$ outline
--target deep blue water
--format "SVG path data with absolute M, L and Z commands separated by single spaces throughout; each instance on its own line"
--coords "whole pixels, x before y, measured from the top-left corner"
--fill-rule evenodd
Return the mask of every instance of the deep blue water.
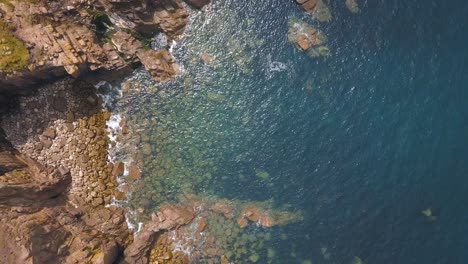
M 331 1 L 333 21 L 319 24 L 297 7 L 293 0 L 276 1 L 227 0 L 214 2 L 205 14 L 198 14 L 186 36 L 174 51 L 184 67 L 184 75 L 190 75 L 194 83 L 194 98 L 208 90 L 224 95 L 229 103 L 213 104 L 205 101 L 206 110 L 177 108 L 173 111 L 193 111 L 193 118 L 179 121 L 178 128 L 189 126 L 195 130 L 187 140 L 194 142 L 212 142 L 206 155 L 216 166 L 210 186 L 201 186 L 203 190 L 223 197 L 256 200 L 272 199 L 279 205 L 289 204 L 305 212 L 304 222 L 286 227 L 277 232 L 287 234 L 287 240 L 275 239 L 274 245 L 278 252 L 277 263 L 291 263 L 290 253 L 295 251 L 299 259 L 310 259 L 315 263 L 351 263 L 352 256 L 358 256 L 366 263 L 468 263 L 468 88 L 468 34 L 468 4 L 461 1 L 359 1 L 361 13 L 351 14 L 342 1 Z M 324 58 L 311 58 L 287 40 L 288 20 L 292 15 L 319 28 L 327 35 L 331 56 Z M 234 36 L 234 40 L 243 43 L 253 37 L 263 40 L 261 44 L 243 48 L 252 60 L 249 64 L 251 74 L 242 73 L 232 61 L 235 52 L 229 49 L 230 28 L 237 32 L 246 31 L 250 36 Z M 191 62 L 201 52 L 206 52 L 215 57 L 217 67 L 208 67 Z M 232 11 L 232 16 L 208 30 L 205 22 L 226 13 L 226 9 Z M 270 176 L 267 182 L 254 178 L 256 168 L 267 171 Z M 431 222 L 420 212 L 431 207 L 437 219 Z M 276 71 L 269 68 L 272 61 L 284 64 L 286 69 Z M 326 246 L 331 255 L 326 261 L 319 250 Z M 183 80 L 165 85 L 174 90 L 179 89 Z M 148 95 L 145 104 L 154 105 L 154 96 Z M 313 90 L 305 89 L 312 82 Z M 234 21 L 249 21 L 237 25 Z

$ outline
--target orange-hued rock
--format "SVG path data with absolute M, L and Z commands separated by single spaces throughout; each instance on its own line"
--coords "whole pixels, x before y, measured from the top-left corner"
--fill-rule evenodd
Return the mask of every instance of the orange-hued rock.
M 52 79 L 69 75 L 78 78 L 95 78 L 85 73 L 96 72 L 99 76 L 95 79 L 112 81 L 120 79 L 132 70 L 131 63 L 140 61 L 146 68 L 154 54 L 144 51 L 141 57 L 149 59 L 142 61 L 140 57 L 135 57 L 137 51 L 150 50 L 141 41 L 124 36 L 129 32 L 133 34 L 147 37 L 162 31 L 171 39 L 178 39 L 182 34 L 188 21 L 188 14 L 180 0 L 151 1 L 151 5 L 146 1 L 118 1 L 110 0 L 88 1 L 83 5 L 84 1 L 68 0 L 62 0 L 60 4 L 49 1 L 9 1 L 0 5 L 0 11 L 3 20 L 9 26 L 4 28 L 13 37 L 27 50 L 27 61 L 22 67 L 7 73 L 0 68 L 0 90 L 31 87 L 46 79 Z M 118 29 L 111 41 L 103 40 L 96 32 L 95 24 L 97 16 L 109 18 L 104 24 L 114 29 Z M 160 75 L 154 78 L 159 81 Z M 201 1 L 195 1 L 197 5 Z
M 274 221 L 272 217 L 268 216 L 264 216 L 259 220 L 259 224 L 264 227 L 270 227 L 274 226 Z
M 248 219 L 253 222 L 258 222 L 260 218 L 263 214 L 263 212 L 258 208 L 254 207 L 250 207 L 248 208 L 247 208 L 242 211 L 242 215 L 246 217 Z
M 197 228 L 197 232 L 199 232 L 199 233 L 204 231 L 206 228 L 208 224 L 208 222 L 206 218 L 201 218 L 199 221 Z
M 237 220 L 237 225 L 238 223 L 239 227 L 244 228 L 248 225 L 248 221 L 242 216 L 240 216 Z
M 208 54 L 207 53 L 203 53 L 200 58 L 201 58 L 202 61 L 206 64 L 211 64 L 213 62 L 213 58 Z
M 312 57 L 325 56 L 329 56 L 329 50 L 326 45 L 326 36 L 322 32 L 310 25 L 296 18 L 291 18 L 288 23 L 289 27 L 288 36 L 288 40 L 294 43 L 300 50 L 305 51 Z
M 134 181 L 139 180 L 141 176 L 141 173 L 139 168 L 136 164 L 132 163 L 130 166 L 129 170 L 128 179 Z
M 229 264 L 229 261 L 226 256 L 222 255 L 224 256 L 221 256 L 220 263 L 223 264 Z
M 241 211 L 241 216 L 244 220 L 248 219 L 250 221 L 258 224 L 264 227 L 271 227 L 279 225 L 285 225 L 291 223 L 297 222 L 302 220 L 302 216 L 300 212 L 293 212 L 271 209 L 269 204 L 259 202 L 257 203 L 252 203 L 244 205 Z
M 112 176 L 115 177 L 120 177 L 124 174 L 125 166 L 123 162 L 117 162 L 113 165 Z
M 296 0 L 296 1 L 305 11 L 311 15 L 316 19 L 321 22 L 327 22 L 331 20 L 332 18 L 331 13 L 328 6 L 327 5 L 324 0 Z
M 222 215 L 226 218 L 228 219 L 232 219 L 234 215 L 234 207 L 233 203 L 227 200 L 219 200 L 213 205 L 212 205 L 210 209 L 214 212 Z
M 308 50 L 312 45 L 310 40 L 304 35 L 299 35 L 295 41 L 298 46 L 303 50 Z
M 137 54 L 137 56 L 146 69 L 148 71 L 149 71 L 153 78 L 158 82 L 166 81 L 179 73 L 179 67 L 176 63 L 175 59 L 166 49 L 155 51 L 150 49 L 148 50 L 140 50 Z
M 125 192 L 117 191 L 115 191 L 115 199 L 121 201 L 125 200 L 127 197 Z

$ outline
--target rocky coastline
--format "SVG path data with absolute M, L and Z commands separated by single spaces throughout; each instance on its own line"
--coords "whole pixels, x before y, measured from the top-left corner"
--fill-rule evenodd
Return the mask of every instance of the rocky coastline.
M 143 66 L 157 82 L 163 82 L 180 73 L 180 67 L 169 51 L 171 42 L 180 39 L 188 22 L 188 8 L 200 9 L 209 4 L 209 0 L 72 0 L 58 1 L 31 0 L 0 0 L 0 215 L 0 263 L 196 263 L 201 259 L 211 263 L 229 263 L 246 259 L 254 263 L 259 259 L 256 250 L 265 249 L 269 259 L 275 258 L 272 249 L 263 248 L 263 242 L 269 239 L 268 232 L 259 231 L 258 240 L 241 233 L 244 228 L 253 225 L 267 229 L 271 227 L 302 221 L 301 213 L 275 208 L 270 202 L 252 202 L 234 201 L 185 193 L 176 204 L 162 204 L 136 236 L 128 225 L 125 210 L 114 202 L 125 199 L 125 194 L 117 189 L 119 178 L 127 168 L 121 162 L 109 162 L 108 149 L 113 146 L 106 126 L 111 114 L 104 105 L 103 98 L 97 94 L 96 82 L 119 83 L 125 75 L 138 67 Z M 309 25 L 292 20 L 289 38 L 297 47 L 313 56 L 327 56 L 326 40 L 322 33 Z M 298 4 L 320 21 L 330 21 L 331 14 L 323 1 L 297 0 Z M 167 46 L 156 49 L 151 48 L 151 38 L 159 32 L 168 38 Z M 359 10 L 355 1 L 346 1 L 346 5 L 355 12 Z M 209 65 L 212 59 L 208 54 L 202 54 L 202 60 Z M 181 245 L 193 254 L 185 254 L 178 249 Z M 228 244 L 237 246 L 233 249 L 227 248 Z M 122 130 L 127 130 L 124 124 L 120 124 Z
M 157 50 L 152 50 L 146 40 L 157 32 L 163 32 L 172 40 L 179 38 L 187 22 L 187 11 L 184 3 L 176 0 L 150 1 L 39 1 L 8 0 L 0 2 L 0 111 L 1 115 L 0 147 L 0 263 L 135 263 L 126 259 L 122 252 L 133 242 L 133 233 L 128 229 L 124 209 L 111 205 L 116 192 L 116 182 L 112 175 L 114 168 L 108 161 L 107 150 L 110 142 L 105 127 L 111 113 L 106 111 L 93 85 L 98 80 L 117 81 L 134 68 L 143 65 L 157 81 L 164 81 L 178 73 L 177 65 L 167 47 Z M 207 1 L 187 1 L 196 8 L 201 8 Z

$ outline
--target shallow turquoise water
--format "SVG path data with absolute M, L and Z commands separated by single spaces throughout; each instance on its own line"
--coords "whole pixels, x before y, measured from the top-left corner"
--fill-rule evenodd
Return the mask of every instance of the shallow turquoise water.
M 148 199 L 148 206 L 153 208 L 166 199 L 173 199 L 180 189 L 187 188 L 203 193 L 238 199 L 257 200 L 273 199 L 277 205 L 288 205 L 304 211 L 305 219 L 303 223 L 273 230 L 276 236 L 272 243 L 278 253 L 277 263 L 293 263 L 308 259 L 316 263 L 351 263 L 352 256 L 358 256 L 366 263 L 466 263 L 468 259 L 468 110 L 467 103 L 468 41 L 466 35 L 468 4 L 462 2 L 372 1 L 361 3 L 361 13 L 351 14 L 340 0 L 331 4 L 333 19 L 330 23 L 318 23 L 304 13 L 291 1 L 231 1 L 214 1 L 205 13 L 194 14 L 192 23 L 185 36 L 173 49 L 184 70 L 177 80 L 161 85 L 154 84 L 144 72 L 138 71 L 128 80 L 135 86 L 144 90 L 119 103 L 117 110 L 129 119 L 134 118 L 133 126 L 149 133 L 154 153 L 146 158 L 143 177 L 151 179 L 151 188 L 167 192 L 158 196 L 142 193 L 138 199 Z M 331 56 L 324 58 L 310 58 L 287 40 L 288 19 L 296 17 L 322 30 L 327 35 Z M 153 161 L 171 159 L 163 177 L 158 178 L 154 175 L 160 166 Z M 198 57 L 205 52 L 214 58 L 211 65 L 204 65 Z M 431 207 L 437 219 L 431 222 L 420 211 Z M 331 256 L 326 260 L 320 250 L 326 246 Z M 165 89 L 165 95 L 154 93 L 155 89 Z M 298 257 L 291 260 L 292 251 Z

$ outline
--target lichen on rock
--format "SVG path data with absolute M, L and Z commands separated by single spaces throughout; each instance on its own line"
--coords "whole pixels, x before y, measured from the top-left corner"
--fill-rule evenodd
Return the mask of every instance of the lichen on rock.
M 24 43 L 13 35 L 10 28 L 5 23 L 0 20 L 0 72 L 7 73 L 12 73 L 26 68 L 29 58 L 29 53 Z

